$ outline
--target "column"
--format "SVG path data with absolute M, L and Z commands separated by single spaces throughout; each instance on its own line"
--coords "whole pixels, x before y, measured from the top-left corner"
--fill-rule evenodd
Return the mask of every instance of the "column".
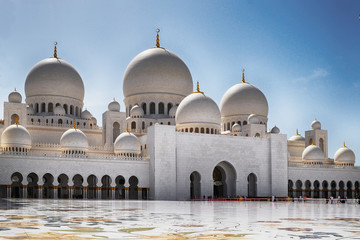
M 54 176 L 53 187 L 53 191 L 52 189 L 53 197 L 54 199 L 58 199 L 58 189 L 59 185 L 58 187 L 59 184 L 56 178 Z
M 68 189 L 69 187 L 69 199 L 73 199 L 73 186 L 69 186 Z
M 142 188 L 139 187 L 138 190 L 138 200 L 142 200 Z
M 96 199 L 99 199 L 97 200 L 101 199 L 101 187 L 96 187 Z
M 115 195 L 116 185 L 115 184 L 110 186 L 111 192 L 110 190 L 111 194 L 111 199 L 114 200 L 115 200 Z
M 7 191 L 7 195 L 6 196 L 7 198 L 11 198 L 11 185 L 6 185 Z
M 38 198 L 41 199 L 43 198 L 43 187 L 44 181 L 43 183 L 42 179 L 39 179 L 38 184 Z
M 22 193 L 23 193 L 22 198 L 27 198 L 27 191 L 28 183 L 26 178 L 25 176 L 23 180 Z
M 314 188 L 313 187 L 309 188 L 311 189 L 311 193 L 310 197 L 313 198 L 314 198 Z
M 129 187 L 125 187 L 125 199 L 129 199 Z
M 88 191 L 88 187 L 87 186 L 83 186 L 83 199 L 87 199 L 88 197 L 88 193 L 87 195 Z

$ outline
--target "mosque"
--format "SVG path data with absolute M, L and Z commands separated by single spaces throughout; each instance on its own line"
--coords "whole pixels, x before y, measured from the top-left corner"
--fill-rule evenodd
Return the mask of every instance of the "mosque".
M 83 110 L 85 89 L 81 76 L 72 65 L 58 56 L 56 46 L 52 57 L 40 61 L 31 68 L 25 80 L 25 101 L 17 90 L 10 93 L 4 105 L 4 119 L 0 123 L 1 146 L 0 151 L 0 197 L 10 198 L 95 199 L 139 199 L 172 200 L 206 198 L 225 198 L 241 196 L 254 197 L 296 197 L 305 196 L 315 198 L 341 197 L 354 198 L 359 196 L 360 168 L 355 166 L 355 153 L 344 144 L 337 150 L 333 158 L 328 156 L 328 134 L 316 118 L 302 137 L 298 132 L 288 139 L 276 126 L 268 131 L 268 102 L 262 91 L 245 80 L 244 71 L 241 81 L 228 89 L 224 94 L 219 107 L 207 94 L 201 91 L 199 85 L 193 91 L 193 80 L 186 64 L 170 50 L 160 47 L 159 34 L 157 34 L 156 46 L 140 53 L 130 61 L 123 78 L 123 92 L 126 109 L 121 111 L 119 102 L 112 100 L 102 116 L 102 126 L 98 126 L 97 120 L 87 109 Z

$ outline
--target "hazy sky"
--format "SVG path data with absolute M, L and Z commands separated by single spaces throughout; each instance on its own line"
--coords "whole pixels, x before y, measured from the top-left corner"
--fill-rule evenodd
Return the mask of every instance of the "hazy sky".
M 139 53 L 155 45 L 156 28 L 160 28 L 160 44 L 183 59 L 190 70 L 195 84 L 199 80 L 201 90 L 214 99 L 218 104 L 226 90 L 241 80 L 241 69 L 246 68 L 246 80 L 263 91 L 269 103 L 269 114 L 268 129 L 276 125 L 289 137 L 294 134 L 297 127 L 302 135 L 309 129 L 312 121 L 316 118 L 322 123 L 322 128 L 328 130 L 329 142 L 329 154 L 330 158 L 344 142 L 360 157 L 360 60 L 360 23 L 359 19 L 360 1 L 315 1 L 311 0 L 291 1 L 257 1 L 253 0 L 243 1 L 133 1 L 63 1 L 10 1 L 0 0 L 0 102 L 7 101 L 8 94 L 16 87 L 25 100 L 24 85 L 27 74 L 33 65 L 44 58 L 52 56 L 54 40 L 58 42 L 58 56 L 72 64 L 81 75 L 85 85 L 85 107 L 101 122 L 101 114 L 107 110 L 107 106 L 114 96 L 121 104 L 121 111 L 125 109 L 123 102 L 122 81 L 123 75 L 128 63 Z M 3 119 L 3 108 L 1 104 L 0 111 Z

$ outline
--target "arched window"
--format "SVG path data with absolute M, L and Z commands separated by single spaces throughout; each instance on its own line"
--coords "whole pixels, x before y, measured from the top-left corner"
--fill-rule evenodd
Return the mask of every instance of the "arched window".
M 49 103 L 48 106 L 48 112 L 53 112 L 53 103 Z
M 230 122 L 228 122 L 227 125 L 227 130 L 231 130 L 230 126 Z
M 164 103 L 160 102 L 158 106 L 159 108 L 159 114 L 164 114 Z
M 170 110 L 172 107 L 173 106 L 172 103 L 168 103 L 167 108 L 168 106 L 167 113 L 169 115 Z
M 35 112 L 38 113 L 39 111 L 39 104 L 37 103 L 35 103 Z
M 171 122 L 168 122 L 168 125 L 171 125 Z
M 63 123 L 62 119 L 59 119 L 58 122 L 58 124 L 62 124 Z
M 195 128 L 195 133 L 199 133 L 199 128 Z
M 205 132 L 204 128 L 201 128 L 201 133 L 205 133 Z
M 247 125 L 247 121 L 243 121 L 243 125 Z
M 145 115 L 146 113 L 146 103 L 142 103 L 142 108 L 144 112 Z
M 76 109 L 75 111 L 75 115 L 78 116 L 79 116 L 79 108 L 76 106 L 75 110 Z
M 132 105 L 129 105 L 128 114 L 128 116 L 130 116 L 131 108 L 132 110 Z
M 152 102 L 150 104 L 150 114 L 155 114 L 155 104 L 156 103 Z
M 41 105 L 41 112 L 46 112 L 46 105 L 47 104 L 43 103 Z
M 324 152 L 324 142 L 323 138 L 320 138 L 319 141 L 319 145 L 320 149 Z
M 70 108 L 70 114 L 73 115 L 73 105 L 71 105 Z
M 142 125 L 142 130 L 146 129 L 145 128 L 145 122 L 143 120 Z
M 261 134 L 257 133 L 256 132 L 255 137 L 260 137 L 260 135 Z
M 190 133 L 194 132 L 193 131 L 193 128 L 190 128 Z
M 131 124 L 131 129 L 135 129 L 134 130 L 136 129 L 136 122 L 134 120 Z
M 13 114 L 11 117 L 11 124 L 15 124 L 16 122 L 17 120 L 19 124 L 20 120 L 19 122 L 19 116 L 17 114 Z
M 119 136 L 120 132 L 120 124 L 118 122 L 114 122 L 113 125 L 113 142 L 115 142 L 116 138 Z
M 63 104 L 65 105 L 63 106 L 66 114 L 68 114 L 68 105 L 67 104 Z

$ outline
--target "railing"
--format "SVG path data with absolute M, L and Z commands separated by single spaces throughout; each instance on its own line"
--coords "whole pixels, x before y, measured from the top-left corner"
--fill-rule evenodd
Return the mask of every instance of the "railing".
M 360 167 L 354 166 L 341 165 L 335 164 L 314 164 L 296 163 L 289 163 L 288 166 L 290 167 L 294 167 L 311 168 L 334 168 L 338 169 L 345 168 L 360 169 Z
M 72 124 L 68 124 L 64 123 L 63 124 L 53 123 L 46 123 L 35 121 L 35 118 L 34 121 L 27 121 L 27 125 L 39 126 L 50 127 L 57 127 L 68 128 L 72 128 L 73 126 Z M 83 126 L 83 124 L 80 124 L 76 126 L 80 129 L 102 129 L 102 128 L 96 125 L 92 125 L 91 128 L 89 124 L 86 124 L 86 126 Z

